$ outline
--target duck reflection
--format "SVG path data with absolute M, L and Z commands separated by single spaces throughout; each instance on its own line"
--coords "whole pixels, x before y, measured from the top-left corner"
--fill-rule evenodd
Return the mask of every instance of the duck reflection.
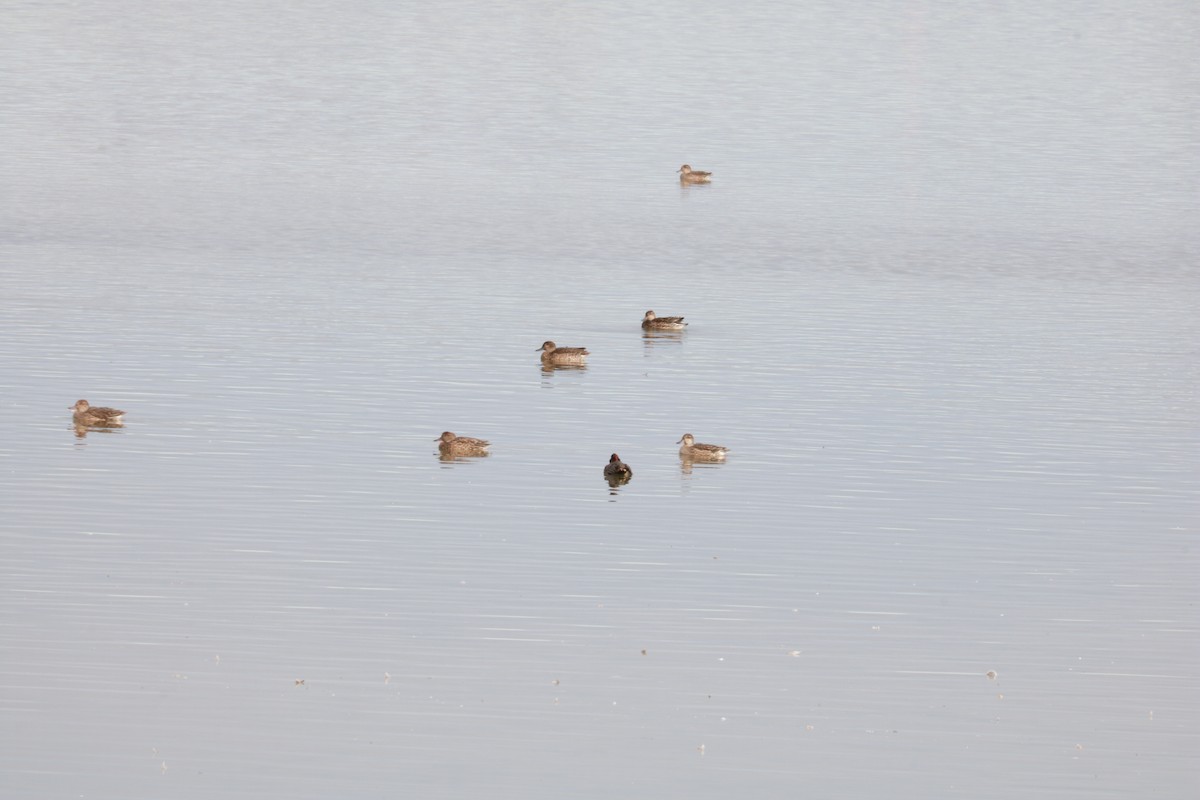
M 541 369 L 543 376 L 550 376 L 558 372 L 586 372 L 588 368 L 586 364 L 580 363 L 576 364 L 568 363 L 558 363 L 542 362 Z
M 73 426 L 75 436 L 80 439 L 86 438 L 88 434 L 92 432 L 106 434 L 110 434 L 116 431 L 124 428 L 123 423 L 104 423 L 82 424 L 75 422 Z
M 657 345 L 661 344 L 682 342 L 685 332 L 681 329 L 670 329 L 650 328 L 648 329 L 643 329 L 642 336 L 644 345 L 647 350 L 651 349 Z
M 697 466 L 700 470 L 721 468 L 724 464 L 724 460 L 710 459 L 698 459 L 680 455 L 680 462 L 681 473 L 684 475 L 691 475 Z

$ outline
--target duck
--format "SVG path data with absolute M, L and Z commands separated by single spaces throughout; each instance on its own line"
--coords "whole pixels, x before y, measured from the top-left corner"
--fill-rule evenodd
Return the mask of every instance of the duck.
M 674 316 L 658 317 L 653 310 L 647 310 L 642 321 L 641 325 L 643 329 L 674 330 L 681 330 L 689 324 L 684 321 L 684 317 L 680 316 Z
M 547 340 L 538 350 L 542 352 L 541 359 L 545 364 L 583 364 L 590 353 L 585 347 L 559 347 L 552 341 Z
M 678 443 L 682 443 L 678 454 L 683 458 L 697 460 L 724 460 L 729 448 L 722 446 L 695 442 L 694 436 L 690 433 L 685 433 Z
M 487 448 L 491 445 L 488 441 L 471 437 L 457 436 L 452 432 L 446 430 L 435 441 L 439 442 L 439 450 L 443 455 L 454 456 L 488 456 Z
M 91 407 L 87 399 L 80 399 L 69 409 L 73 411 L 73 419 L 76 424 L 90 426 L 122 425 L 125 412 L 117 409 L 106 407 Z
M 604 468 L 603 473 L 606 479 L 613 481 L 627 482 L 632 477 L 633 473 L 631 469 L 626 463 L 622 462 L 618 454 L 614 453 L 610 457 L 610 459 Z
M 695 171 L 687 164 L 685 164 L 677 171 L 680 175 L 680 182 L 685 184 L 700 183 L 711 183 L 712 172 L 700 171 Z

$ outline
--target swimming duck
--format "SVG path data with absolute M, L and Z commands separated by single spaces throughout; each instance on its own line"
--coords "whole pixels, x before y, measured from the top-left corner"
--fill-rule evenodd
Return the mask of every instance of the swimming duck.
M 102 426 L 123 424 L 124 411 L 106 407 L 91 407 L 87 399 L 79 399 L 72 408 L 74 422 L 79 425 Z
M 646 311 L 641 325 L 643 329 L 676 330 L 681 330 L 688 325 L 682 316 L 657 317 L 653 310 Z
M 711 172 L 699 171 L 693 171 L 689 164 L 685 164 L 677 171 L 680 175 L 680 182 L 685 184 L 696 183 L 707 183 L 711 182 Z
M 443 455 L 456 456 L 481 456 L 488 455 L 487 448 L 491 445 L 488 441 L 470 437 L 456 436 L 453 432 L 445 431 L 435 441 L 439 442 L 439 450 Z
M 695 442 L 694 437 L 691 433 L 685 433 L 678 443 L 682 443 L 679 453 L 682 458 L 697 460 L 724 460 L 729 449 L 723 446 Z
M 546 341 L 538 350 L 542 352 L 541 359 L 546 364 L 583 364 L 590 352 L 584 347 L 559 347 L 552 341 Z
M 622 462 L 617 454 L 613 453 L 603 471 L 605 478 L 611 481 L 627 482 L 633 475 L 631 468 L 626 464 Z

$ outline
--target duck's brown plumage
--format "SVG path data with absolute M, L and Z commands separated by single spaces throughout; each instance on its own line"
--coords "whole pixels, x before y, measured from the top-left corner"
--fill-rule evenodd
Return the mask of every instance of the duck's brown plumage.
M 539 349 L 542 361 L 549 363 L 582 363 L 590 353 L 585 347 L 559 347 L 552 341 L 547 340 Z
M 484 453 L 491 443 L 481 439 L 469 437 L 457 436 L 449 431 L 445 431 L 435 441 L 439 442 L 439 449 L 443 451 L 458 454 Z
M 121 425 L 125 411 L 107 407 L 91 407 L 87 399 L 79 399 L 71 409 L 73 413 L 73 418 L 76 423 L 86 425 Z
M 647 310 L 641 324 L 644 329 L 681 329 L 687 325 L 682 316 L 669 316 L 661 317 L 657 316 L 653 310 Z
M 680 175 L 680 179 L 681 183 L 706 183 L 711 182 L 711 172 L 693 170 L 688 164 L 685 164 L 677 171 Z
M 682 443 L 679 453 L 683 457 L 697 459 L 709 459 L 713 460 L 724 459 L 729 449 L 724 446 L 695 442 L 694 437 L 691 433 L 685 433 L 678 443 Z

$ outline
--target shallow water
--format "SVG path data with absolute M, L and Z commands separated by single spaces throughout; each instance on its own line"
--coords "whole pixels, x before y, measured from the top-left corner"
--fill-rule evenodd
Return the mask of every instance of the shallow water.
M 195 10 L 85 4 L 14 7 L 7 53 L 0 275 L 6 496 L 0 530 L 0 702 L 9 720 L 0 785 L 6 796 L 170 797 L 585 796 L 863 795 L 885 785 L 898 797 L 1191 797 L 1196 769 L 1197 321 L 1195 12 L 1178 6 L 1019 5 L 981 15 L 926 8 L 765 5 L 699 14 L 688 5 L 538 8 L 461 3 L 418 12 L 384 3 L 346 10 L 220 3 Z M 80 397 L 128 411 L 125 427 L 75 433 L 67 407 Z M 491 457 L 442 462 L 434 440 L 443 429 L 493 441 Z M 586 369 L 542 370 L 536 350 L 546 338 L 592 351 Z M 684 432 L 732 448 L 725 464 L 681 463 L 676 442 Z M 638 324 L 645 310 L 688 316 L 682 335 L 644 335 Z M 600 473 L 613 451 L 634 467 L 634 480 L 613 490 Z M 683 161 L 715 173 L 712 186 L 681 187 L 673 173 Z

